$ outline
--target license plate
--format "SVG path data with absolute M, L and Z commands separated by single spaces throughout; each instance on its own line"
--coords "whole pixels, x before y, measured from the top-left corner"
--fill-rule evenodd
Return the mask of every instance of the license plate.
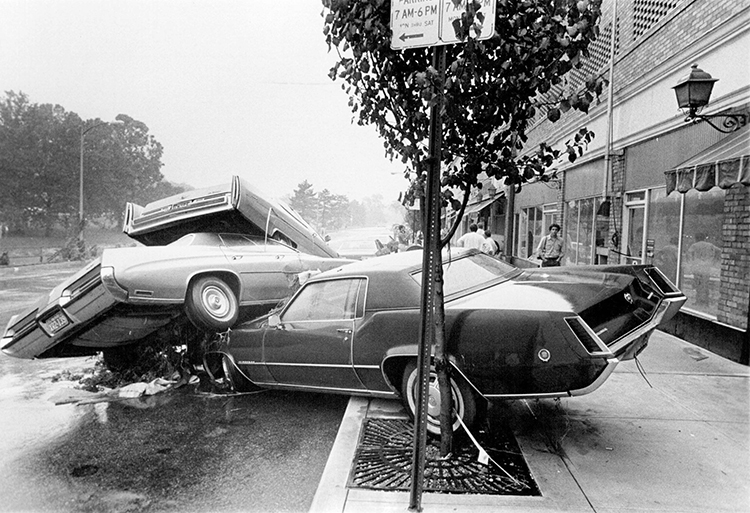
M 58 332 L 64 328 L 69 325 L 70 322 L 66 316 L 62 311 L 58 311 L 50 317 L 43 322 L 43 323 L 47 330 L 50 334 L 54 334 Z

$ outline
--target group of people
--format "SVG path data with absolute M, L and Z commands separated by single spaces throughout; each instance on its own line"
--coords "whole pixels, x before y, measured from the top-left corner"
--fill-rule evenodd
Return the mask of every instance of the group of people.
M 469 227 L 469 231 L 458 239 L 457 245 L 461 247 L 477 249 L 491 256 L 499 256 L 502 252 L 500 245 L 492 238 L 491 230 L 484 230 L 480 232 L 477 224 L 472 223 Z
M 560 266 L 564 255 L 564 248 L 563 239 L 559 236 L 561 228 L 556 222 L 549 227 L 549 233 L 542 238 L 536 249 L 535 255 L 542 261 L 540 266 L 547 267 Z M 491 231 L 487 230 L 480 231 L 478 224 L 472 223 L 469 227 L 469 231 L 458 239 L 457 245 L 462 247 L 478 249 L 484 253 L 494 256 L 498 256 L 502 253 L 502 249 L 492 237 Z

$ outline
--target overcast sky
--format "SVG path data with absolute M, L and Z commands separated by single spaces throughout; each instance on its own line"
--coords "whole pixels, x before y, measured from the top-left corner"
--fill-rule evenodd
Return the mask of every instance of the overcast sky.
M 402 174 L 403 164 L 389 162 L 374 128 L 352 124 L 347 94 L 326 76 L 336 53 L 329 54 L 322 32 L 321 4 L 320 0 L 0 0 L 0 91 L 25 92 L 32 103 L 56 103 L 86 119 L 112 120 L 121 112 L 145 123 L 164 148 L 162 171 L 167 180 L 199 187 L 228 182 L 233 173 L 243 176 L 273 196 L 289 195 L 306 178 L 318 192 L 324 188 L 355 200 L 378 193 L 394 201 L 407 184 Z

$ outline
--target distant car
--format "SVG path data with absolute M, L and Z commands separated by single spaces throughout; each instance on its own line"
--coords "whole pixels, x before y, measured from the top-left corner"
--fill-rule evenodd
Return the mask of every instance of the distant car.
M 686 297 L 654 266 L 602 266 L 520 269 L 471 249 L 456 249 L 444 254 L 444 280 L 446 349 L 451 367 L 451 386 L 455 399 L 455 409 L 468 426 L 476 420 L 482 402 L 497 399 L 541 398 L 584 395 L 598 389 L 621 361 L 631 359 L 645 347 L 652 331 L 679 311 Z M 318 275 L 307 282 L 279 312 L 234 326 L 224 349 L 205 355 L 206 366 L 216 378 L 222 375 L 238 390 L 259 387 L 382 397 L 401 397 L 410 412 L 415 412 L 419 339 L 422 251 L 409 251 L 358 262 Z M 434 369 L 430 376 L 428 431 L 439 433 L 439 390 Z
M 339 256 L 356 260 L 362 260 L 374 257 L 383 252 L 383 248 L 393 241 L 392 237 L 386 234 L 378 237 L 354 238 L 340 239 L 342 240 L 333 239 L 329 244 L 339 255 Z
M 0 349 L 8 355 L 21 358 L 41 358 L 92 354 L 138 341 L 182 315 L 186 315 L 200 329 L 214 332 L 225 331 L 238 321 L 262 315 L 296 290 L 300 274 L 328 270 L 351 262 L 351 260 L 308 255 L 279 242 L 241 234 L 211 233 L 191 233 L 165 246 L 105 249 L 100 257 L 54 289 L 34 306 L 11 318 L 0 343 Z
M 146 245 L 164 245 L 174 241 L 188 233 L 207 232 L 238 233 L 263 237 L 280 241 L 304 253 L 324 257 L 339 257 L 336 253 L 295 210 L 282 202 L 267 198 L 240 177 L 234 176 L 229 183 L 184 192 L 141 206 L 131 202 L 127 203 L 123 231 L 132 238 Z

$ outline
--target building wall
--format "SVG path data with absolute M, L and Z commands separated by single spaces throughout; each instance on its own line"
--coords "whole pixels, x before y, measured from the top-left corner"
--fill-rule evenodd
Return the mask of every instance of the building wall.
M 598 134 L 584 157 L 574 164 L 559 166 L 558 175 L 562 177 L 559 199 L 562 208 L 573 195 L 605 198 L 611 202 L 607 242 L 607 263 L 624 262 L 626 250 L 623 239 L 627 235 L 625 198 L 633 191 L 644 190 L 648 196 L 663 191 L 664 173 L 724 137 L 706 124 L 688 125 L 678 108 L 672 88 L 695 63 L 718 79 L 705 114 L 750 106 L 750 0 L 617 0 L 618 28 L 612 97 L 612 121 L 611 174 L 606 191 L 597 194 L 596 187 L 579 186 L 588 182 L 603 183 L 606 168 L 602 164 L 607 148 L 609 94 L 606 90 L 598 104 L 592 106 L 588 114 L 569 112 L 555 124 L 546 121 L 546 112 L 541 112 L 529 132 L 528 148 L 536 148 L 540 142 L 561 146 L 582 124 Z M 725 192 L 720 233 L 710 234 L 722 242 L 720 273 L 714 280 L 720 280 L 717 313 L 708 316 L 686 308 L 668 325 L 668 331 L 734 360 L 748 364 L 750 294 L 750 187 L 737 185 Z M 604 0 L 604 18 L 600 25 L 602 39 L 592 51 L 592 64 L 583 65 L 587 73 L 607 75 L 609 64 L 608 51 L 614 0 Z M 586 73 L 571 73 L 570 83 L 580 82 Z M 567 184 L 577 184 L 578 195 L 566 190 Z M 528 208 L 534 204 L 528 198 L 521 203 Z M 554 89 L 543 101 L 561 92 Z M 693 281 L 694 277 L 683 273 L 682 279 Z M 591 169 L 602 170 L 599 178 Z M 644 252 L 644 262 L 652 257 Z M 521 209 L 517 201 L 514 214 Z
M 721 293 L 719 303 L 720 319 L 732 326 L 736 326 L 748 330 L 748 324 L 750 308 L 750 244 L 750 193 L 747 186 L 736 185 L 727 191 L 724 203 L 724 218 L 722 238 L 724 242 L 721 269 Z

